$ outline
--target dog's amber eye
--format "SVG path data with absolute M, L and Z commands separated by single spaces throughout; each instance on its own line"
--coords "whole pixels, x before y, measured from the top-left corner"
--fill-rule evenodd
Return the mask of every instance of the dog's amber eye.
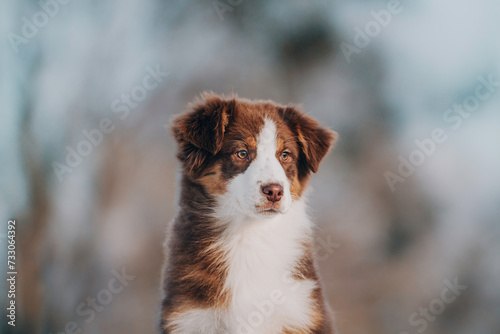
M 286 161 L 288 160 L 290 156 L 290 152 L 284 151 L 283 151 L 280 158 L 281 158 L 282 161 Z
M 247 159 L 248 157 L 248 152 L 246 150 L 243 150 L 236 152 L 236 156 L 240 159 Z

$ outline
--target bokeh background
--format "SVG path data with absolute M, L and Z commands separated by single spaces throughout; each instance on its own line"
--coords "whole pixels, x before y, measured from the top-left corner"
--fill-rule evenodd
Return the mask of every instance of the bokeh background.
M 6 271 L 6 225 L 8 218 L 17 218 L 17 333 L 155 333 L 157 329 L 164 230 L 174 213 L 176 164 L 175 145 L 165 125 L 203 90 L 236 94 L 248 98 L 271 99 L 281 103 L 302 104 L 304 110 L 340 134 L 340 140 L 312 180 L 311 212 L 318 227 L 319 265 L 328 299 L 335 311 L 341 334 L 398 334 L 402 333 L 453 334 L 487 334 L 500 333 L 500 92 L 495 91 L 455 129 L 442 118 L 449 109 L 473 95 L 481 77 L 500 81 L 500 1 L 486 0 L 401 1 L 401 9 L 365 46 L 346 58 L 341 45 L 355 45 L 356 27 L 363 29 L 375 18 L 371 12 L 388 9 L 387 1 L 318 1 L 237 0 L 203 1 L 117 0 L 50 2 L 2 0 L 0 8 L 0 272 Z M 384 174 L 388 171 L 396 173 L 402 157 L 406 158 L 418 148 L 414 141 L 428 139 L 435 128 L 443 128 L 448 138 L 392 192 Z M 89 321 L 77 313 L 78 306 L 107 288 L 115 270 L 136 277 Z M 83 132 L 98 129 L 103 119 L 109 119 L 113 127 L 72 170 L 57 176 L 53 162 L 65 164 L 68 148 L 76 150 L 86 138 Z M 457 281 L 468 288 L 424 327 L 410 322 L 411 315 L 439 299 L 447 281 Z M 117 114 L 117 98 L 123 108 L 123 94 L 138 93 L 149 70 L 169 72 L 142 98 Z M 36 19 L 40 27 L 24 28 L 30 37 L 21 40 L 23 27 Z M 5 279 L 0 280 L 2 309 L 6 300 Z M 14 332 L 2 315 L 0 332 Z M 53 15 L 36 14 L 46 7 Z

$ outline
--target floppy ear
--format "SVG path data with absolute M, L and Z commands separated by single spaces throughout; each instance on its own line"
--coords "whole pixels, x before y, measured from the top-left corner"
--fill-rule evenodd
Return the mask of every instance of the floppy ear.
M 338 137 L 337 133 L 321 126 L 317 121 L 299 111 L 292 107 L 286 107 L 279 110 L 280 115 L 296 136 L 300 150 L 299 161 L 299 174 L 302 169 L 302 176 L 308 175 L 310 171 L 317 173 L 319 165 L 322 160 L 325 156 Z
M 218 153 L 222 147 L 225 129 L 229 122 L 235 107 L 235 100 L 226 100 L 214 95 L 205 95 L 202 101 L 195 104 L 189 112 L 180 115 L 173 119 L 172 132 L 179 145 L 179 151 L 178 156 L 181 161 L 190 172 L 196 171 L 206 164 L 207 160 Z

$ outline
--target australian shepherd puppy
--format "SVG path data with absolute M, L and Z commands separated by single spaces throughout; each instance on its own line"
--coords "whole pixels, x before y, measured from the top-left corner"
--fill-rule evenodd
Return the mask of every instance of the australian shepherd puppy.
M 170 229 L 166 250 L 167 259 L 163 274 L 164 298 L 162 302 L 161 321 L 161 333 L 240 334 L 335 333 L 331 314 L 323 296 L 313 256 L 313 231 L 304 199 L 304 194 L 311 172 L 317 172 L 320 163 L 338 135 L 293 107 L 280 105 L 267 101 L 255 101 L 205 94 L 189 111 L 176 117 L 173 122 L 173 133 L 178 144 L 178 158 L 182 165 L 178 211 Z

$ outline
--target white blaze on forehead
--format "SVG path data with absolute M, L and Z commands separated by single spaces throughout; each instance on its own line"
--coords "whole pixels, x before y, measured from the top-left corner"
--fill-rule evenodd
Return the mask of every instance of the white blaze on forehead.
M 275 149 L 276 149 L 277 141 L 277 135 L 276 124 L 271 120 L 265 117 L 265 121 L 264 126 L 261 131 L 258 138 L 258 148 L 260 148 L 266 146 L 271 146 Z

